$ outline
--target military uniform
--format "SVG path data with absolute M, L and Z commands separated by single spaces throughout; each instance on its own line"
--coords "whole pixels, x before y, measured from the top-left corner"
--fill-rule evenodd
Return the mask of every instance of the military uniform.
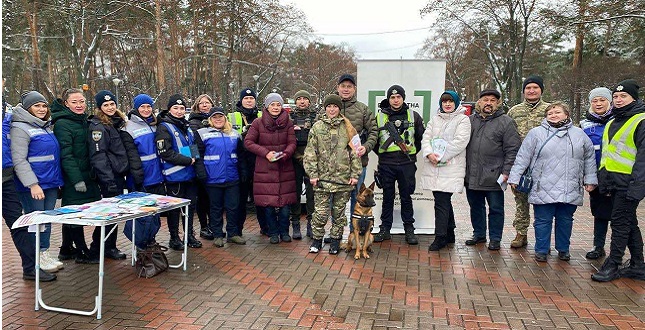
M 516 105 L 509 110 L 508 115 L 515 121 L 519 135 L 522 140 L 531 129 L 540 125 L 545 116 L 544 112 L 550 104 L 541 99 L 536 104 L 532 104 L 525 101 Z M 528 195 L 512 189 L 514 195 L 516 206 L 516 211 L 515 218 L 513 222 L 513 226 L 519 235 L 527 236 L 527 230 L 530 223 L 530 213 L 528 199 Z
M 307 215 L 307 232 L 310 233 L 311 222 L 314 211 L 314 195 L 313 188 L 308 180 L 304 180 L 306 175 L 303 163 L 304 154 L 311 128 L 315 122 L 317 115 L 316 111 L 309 108 L 297 109 L 291 112 L 290 116 L 294 124 L 294 130 L 296 138 L 296 150 L 292 159 L 295 171 L 296 179 L 296 192 L 298 201 L 290 207 L 290 213 L 291 221 L 293 228 L 294 234 L 300 231 L 300 226 L 299 221 L 302 210 L 301 209 L 300 197 L 302 194 L 302 185 L 305 184 L 306 203 Z

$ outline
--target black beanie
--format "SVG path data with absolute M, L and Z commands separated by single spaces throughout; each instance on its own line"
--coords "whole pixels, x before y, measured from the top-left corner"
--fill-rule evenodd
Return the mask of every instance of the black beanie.
M 544 85 L 542 77 L 541 77 L 537 75 L 531 75 L 524 80 L 522 90 L 523 92 L 524 90 L 528 84 L 533 83 L 537 84 L 540 88 L 543 93 L 544 91 Z
M 405 94 L 405 90 L 399 85 L 394 85 L 387 89 L 387 97 L 388 101 L 389 99 L 392 95 L 398 94 L 402 96 L 402 97 L 404 101 L 406 96 Z
M 612 94 L 616 92 L 625 92 L 629 94 L 634 100 L 638 100 L 639 98 L 638 91 L 640 87 L 636 81 L 632 79 L 628 79 L 620 82 L 617 85 L 614 89 Z
M 103 103 L 109 101 L 113 101 L 118 105 L 117 99 L 116 98 L 112 92 L 108 90 L 100 90 L 95 96 L 96 106 L 99 110 L 100 109 Z
M 186 106 L 186 102 L 185 101 L 180 94 L 175 94 L 171 96 L 170 96 L 167 108 L 169 111 L 171 107 L 175 105 L 181 105 Z
M 240 91 L 239 100 L 241 102 L 243 98 L 247 96 L 251 96 L 256 99 L 257 99 L 257 95 L 255 91 L 251 88 L 246 88 Z

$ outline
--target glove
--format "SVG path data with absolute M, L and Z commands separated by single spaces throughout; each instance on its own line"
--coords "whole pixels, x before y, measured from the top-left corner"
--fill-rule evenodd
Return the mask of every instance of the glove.
M 75 190 L 78 192 L 87 192 L 87 187 L 84 181 L 80 181 L 74 185 Z
M 108 193 L 113 194 L 118 194 L 119 192 L 117 185 L 114 183 L 110 183 L 112 184 L 108 184 L 107 189 Z

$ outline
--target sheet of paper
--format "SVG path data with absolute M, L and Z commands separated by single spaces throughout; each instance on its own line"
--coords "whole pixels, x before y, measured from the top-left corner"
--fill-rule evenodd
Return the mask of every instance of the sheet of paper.
M 504 176 L 505 175 L 501 174 L 500 175 L 498 178 L 497 182 L 503 191 L 506 191 L 508 184 L 506 180 L 505 182 Z

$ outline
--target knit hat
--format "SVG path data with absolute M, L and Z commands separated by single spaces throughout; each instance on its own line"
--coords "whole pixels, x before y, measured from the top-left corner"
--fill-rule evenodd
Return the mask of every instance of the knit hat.
M 118 106 L 118 101 L 117 99 L 111 91 L 107 90 L 100 90 L 95 96 L 96 107 L 99 109 L 101 108 L 102 104 L 108 101 L 114 101 Z
M 21 96 L 21 102 L 23 109 L 27 110 L 36 103 L 43 102 L 46 104 L 48 103 L 44 96 L 38 92 L 36 91 L 31 91 L 26 93 Z
M 150 106 L 154 106 L 154 100 L 149 95 L 145 94 L 140 94 L 136 96 L 135 97 L 133 101 L 135 111 L 136 110 L 138 110 L 141 105 L 145 104 L 149 104 Z
M 227 115 L 226 110 L 225 110 L 221 107 L 212 107 L 209 112 L 209 117 L 210 117 L 216 114 L 221 114 L 225 116 Z
M 625 92 L 629 94 L 635 100 L 639 100 L 638 91 L 640 87 L 636 81 L 632 79 L 628 79 L 622 81 L 618 83 L 616 87 L 614 88 L 613 93 L 618 92 Z
M 356 81 L 354 76 L 350 74 L 344 74 L 339 78 L 338 83 L 338 85 L 345 81 L 349 81 L 353 84 L 356 85 Z
M 270 104 L 274 102 L 279 102 L 281 105 L 285 103 L 284 102 L 282 98 L 279 94 L 275 93 L 270 93 L 265 97 L 264 104 L 264 108 L 267 109 Z
M 501 99 L 501 95 L 500 92 L 494 89 L 488 89 L 481 91 L 479 95 L 479 98 L 483 98 L 481 97 L 486 96 L 490 95 L 495 96 L 498 100 Z
M 460 99 L 458 95 L 455 91 L 445 91 L 441 96 L 439 101 L 439 105 L 440 109 L 444 109 L 442 107 L 442 100 L 446 98 L 442 97 L 445 95 L 449 95 L 452 100 L 454 101 L 455 105 L 455 109 L 459 107 L 460 103 Z
M 339 95 L 335 94 L 331 94 L 327 96 L 326 96 L 323 103 L 323 108 L 326 108 L 328 105 L 333 104 L 337 105 L 340 109 L 342 106 L 342 101 Z
M 171 96 L 170 96 L 167 108 L 169 111 L 171 107 L 175 105 L 181 105 L 186 106 L 186 102 L 185 101 L 180 94 L 175 94 Z
M 392 85 L 387 91 L 387 97 L 388 101 L 389 99 L 392 95 L 400 94 L 402 97 L 404 101 L 406 96 L 405 94 L 405 90 L 399 85 Z
M 611 102 L 612 100 L 612 91 L 605 87 L 599 87 L 594 89 L 589 92 L 589 103 L 591 103 L 594 98 L 598 97 L 602 97 L 606 99 Z
M 300 97 L 302 97 L 306 98 L 311 101 L 311 94 L 305 90 L 300 90 L 294 94 L 294 100 L 296 100 Z
M 243 98 L 247 96 L 251 96 L 256 99 L 257 99 L 257 95 L 255 91 L 251 88 L 246 88 L 242 90 L 241 89 L 239 96 L 239 101 L 242 101 Z
M 537 75 L 531 75 L 524 80 L 522 90 L 524 90 L 528 84 L 533 83 L 537 84 L 540 88 L 543 93 L 544 91 L 544 87 L 543 78 Z

